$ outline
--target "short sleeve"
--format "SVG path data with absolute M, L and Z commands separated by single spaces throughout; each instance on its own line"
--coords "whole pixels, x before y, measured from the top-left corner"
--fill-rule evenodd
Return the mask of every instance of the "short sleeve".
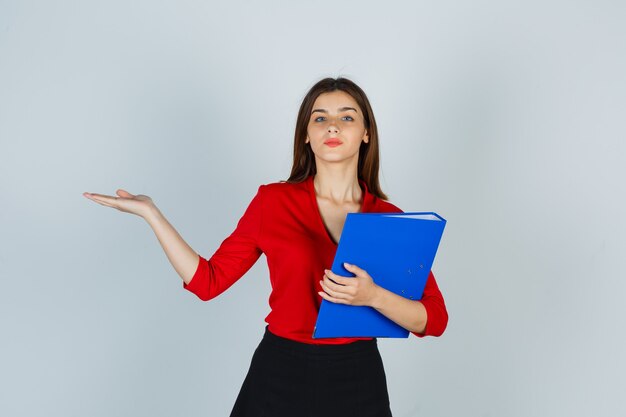
M 425 329 L 423 333 L 411 332 L 418 337 L 431 336 L 441 336 L 447 327 L 448 319 L 448 315 L 444 299 L 440 291 L 432 271 L 431 271 L 427 279 L 421 300 L 420 300 L 427 312 L 427 321 Z
M 249 204 L 243 215 L 238 222 L 234 231 L 224 240 L 216 251 L 208 260 L 200 255 L 197 268 L 189 284 L 183 283 L 183 288 L 195 294 L 203 301 L 207 301 L 223 293 L 247 272 L 256 262 L 263 252 L 259 244 L 263 214 L 263 198 L 265 190 L 265 184 L 258 187 L 257 193 Z

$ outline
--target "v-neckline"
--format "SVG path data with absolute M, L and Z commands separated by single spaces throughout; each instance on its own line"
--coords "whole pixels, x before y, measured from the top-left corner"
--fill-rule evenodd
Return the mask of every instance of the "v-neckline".
M 338 242 L 335 242 L 332 236 L 325 225 L 319 207 L 315 190 L 314 183 L 314 175 L 310 175 L 308 178 L 309 193 L 311 197 L 314 211 L 315 211 L 318 219 L 318 224 L 324 232 L 325 235 L 332 245 L 336 247 L 338 246 Z M 365 207 L 367 192 L 367 188 L 366 184 L 359 179 L 358 181 L 362 191 L 362 195 L 360 207 L 358 213 L 363 213 Z M 343 232 L 343 226 L 342 228 L 342 234 Z M 344 225 L 345 227 L 345 220 Z

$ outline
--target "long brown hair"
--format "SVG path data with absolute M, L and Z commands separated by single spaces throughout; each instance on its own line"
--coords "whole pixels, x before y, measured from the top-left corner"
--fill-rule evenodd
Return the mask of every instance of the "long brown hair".
M 358 169 L 357 176 L 366 183 L 370 193 L 385 201 L 389 199 L 381 190 L 378 178 L 379 168 L 379 147 L 377 127 L 373 112 L 368 99 L 363 90 L 351 80 L 339 76 L 339 78 L 325 78 L 313 85 L 303 100 L 298 113 L 294 138 L 293 164 L 290 176 L 285 182 L 290 183 L 298 183 L 304 181 L 308 176 L 316 174 L 315 156 L 309 144 L 305 143 L 310 115 L 315 101 L 319 95 L 339 90 L 349 94 L 357 103 L 364 115 L 364 123 L 367 130 L 369 139 L 368 143 L 362 142 L 359 150 Z

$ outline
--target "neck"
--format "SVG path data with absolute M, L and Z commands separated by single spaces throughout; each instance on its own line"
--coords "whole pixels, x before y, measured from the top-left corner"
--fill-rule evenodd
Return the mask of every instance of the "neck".
M 347 204 L 360 204 L 363 197 L 363 191 L 359 184 L 356 170 L 349 170 L 334 171 L 331 169 L 324 168 L 318 170 L 313 180 L 316 193 L 318 197 L 329 200 L 333 203 L 340 205 Z

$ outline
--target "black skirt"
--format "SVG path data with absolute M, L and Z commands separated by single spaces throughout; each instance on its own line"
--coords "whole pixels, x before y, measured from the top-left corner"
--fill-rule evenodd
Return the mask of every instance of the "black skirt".
M 385 373 L 376 339 L 355 342 L 342 345 L 314 345 L 293 341 L 273 334 L 266 328 L 264 337 L 255 351 L 251 361 L 250 367 L 230 416 L 235 417 L 352 417 L 391 417 Z

